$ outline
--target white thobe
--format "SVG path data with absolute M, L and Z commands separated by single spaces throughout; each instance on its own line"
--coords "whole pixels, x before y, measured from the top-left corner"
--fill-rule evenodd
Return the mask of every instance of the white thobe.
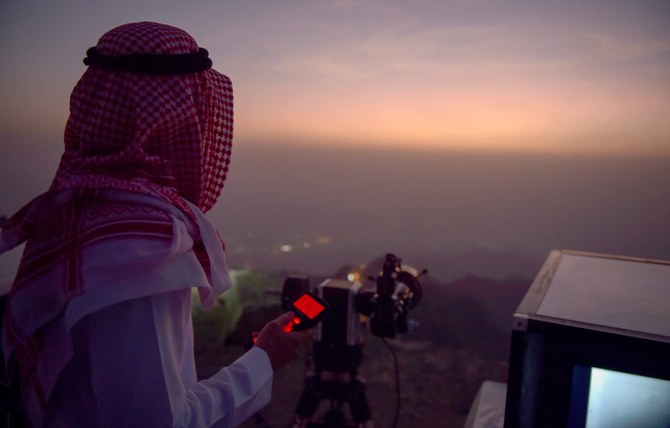
M 61 374 L 48 404 L 45 421 L 47 426 L 59 427 L 70 426 L 75 422 L 82 427 L 226 427 L 238 425 L 268 403 L 271 395 L 272 371 L 267 354 L 256 346 L 231 365 L 222 369 L 210 378 L 197 382 L 193 354 L 193 338 L 191 320 L 191 290 L 180 290 L 119 303 L 90 315 L 78 323 L 72 331 L 74 356 Z

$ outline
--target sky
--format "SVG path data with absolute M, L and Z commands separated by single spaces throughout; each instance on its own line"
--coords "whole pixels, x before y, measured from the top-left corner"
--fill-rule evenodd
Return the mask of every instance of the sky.
M 217 69 L 232 78 L 236 91 L 236 137 L 242 141 L 274 141 L 316 144 L 365 144 L 496 150 L 647 152 L 670 154 L 670 20 L 669 1 L 590 0 L 512 1 L 455 0 L 383 1 L 366 0 L 206 1 L 123 0 L 106 2 L 77 0 L 41 1 L 2 0 L 0 7 L 0 76 L 1 104 L 0 131 L 4 134 L 43 133 L 59 137 L 66 119 L 69 93 L 84 69 L 81 59 L 102 33 L 122 23 L 144 20 L 160 21 L 186 29 L 210 52 Z
M 215 68 L 232 78 L 235 92 L 235 131 L 232 169 L 221 202 L 213 211 L 216 225 L 227 230 L 232 253 L 247 251 L 254 235 L 268 238 L 254 251 L 272 255 L 289 245 L 315 245 L 339 237 L 343 253 L 375 256 L 403 242 L 435 252 L 473 249 L 522 250 L 536 257 L 557 246 L 670 259 L 663 242 L 670 240 L 670 195 L 667 191 L 670 139 L 670 2 L 663 0 L 511 0 L 321 1 L 191 0 L 44 1 L 0 0 L 0 215 L 9 215 L 48 187 L 59 160 L 70 92 L 84 71 L 83 56 L 104 32 L 123 23 L 147 20 L 166 23 L 185 29 L 209 51 Z M 11 274 L 11 268 L 3 266 L 0 256 L 0 278 Z M 282 221 L 268 222 L 268 214 Z

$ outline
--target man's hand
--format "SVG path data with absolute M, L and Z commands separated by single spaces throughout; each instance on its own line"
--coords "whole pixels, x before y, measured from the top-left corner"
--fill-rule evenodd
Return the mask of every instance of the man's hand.
M 256 338 L 255 344 L 266 352 L 270 360 L 274 372 L 278 370 L 297 358 L 301 345 L 309 340 L 312 336 L 312 332 L 308 330 L 299 332 L 285 332 L 284 327 L 291 322 L 294 317 L 293 312 L 288 312 L 265 325 Z

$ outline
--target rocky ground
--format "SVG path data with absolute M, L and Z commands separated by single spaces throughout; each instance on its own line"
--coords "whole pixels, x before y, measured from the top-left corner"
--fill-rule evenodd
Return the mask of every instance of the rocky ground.
M 479 387 L 484 380 L 506 382 L 507 370 L 507 361 L 487 358 L 476 352 L 436 345 L 430 342 L 413 340 L 410 336 L 389 340 L 398 360 L 401 400 L 398 427 L 462 427 Z M 367 382 L 367 396 L 372 411 L 374 427 L 392 427 L 397 404 L 395 374 L 393 356 L 381 340 L 368 334 L 364 343 L 364 357 L 359 369 L 360 374 Z M 302 392 L 305 375 L 305 357 L 277 373 L 274 381 L 272 402 L 260 413 L 267 425 L 252 419 L 242 425 L 247 428 L 267 426 L 273 428 L 290 427 L 298 400 Z M 197 356 L 199 375 L 205 377 L 237 358 L 243 352 L 240 344 L 230 343 L 210 349 Z

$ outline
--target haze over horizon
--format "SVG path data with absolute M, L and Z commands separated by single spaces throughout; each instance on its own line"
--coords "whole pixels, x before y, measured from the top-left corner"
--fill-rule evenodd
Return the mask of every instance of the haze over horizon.
M 208 214 L 220 230 L 226 244 L 230 266 L 329 275 L 344 265 L 367 263 L 391 251 L 410 264 L 421 264 L 439 279 L 453 279 L 466 274 L 494 277 L 521 275 L 531 279 L 551 249 L 567 249 L 670 260 L 670 195 L 665 184 L 670 182 L 667 159 L 648 157 L 561 155 L 555 154 L 396 150 L 320 147 L 238 145 L 234 151 L 230 174 L 220 200 Z M 0 214 L 7 214 L 47 187 L 53 171 L 45 167 L 39 180 L 29 182 L 0 170 Z M 0 256 L 0 279 L 12 276 L 18 254 Z M 42 153 L 44 164 L 55 166 L 57 162 Z
M 551 249 L 567 249 L 670 260 L 670 221 L 670 196 L 664 183 L 670 183 L 670 169 L 666 159 L 596 156 L 499 153 L 406 151 L 318 148 L 295 149 L 246 147 L 238 149 L 235 170 L 220 202 L 210 214 L 219 223 L 228 243 L 230 259 L 239 265 L 246 261 L 277 269 L 297 269 L 308 272 L 331 273 L 343 264 L 364 263 L 392 251 L 407 261 L 442 263 L 446 266 L 426 266 L 439 277 L 452 277 L 466 273 L 533 276 Z M 468 253 L 483 257 L 499 257 L 501 263 L 510 262 L 510 266 L 493 266 L 495 261 L 455 258 L 468 266 L 448 266 L 454 257 Z

